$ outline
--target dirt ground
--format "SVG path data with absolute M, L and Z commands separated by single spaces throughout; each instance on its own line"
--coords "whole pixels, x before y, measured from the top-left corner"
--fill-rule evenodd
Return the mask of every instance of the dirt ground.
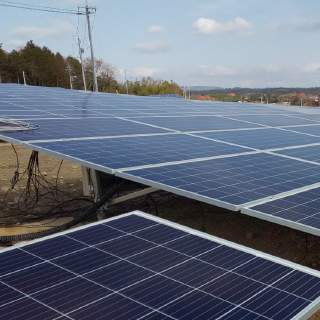
M 147 196 L 143 196 L 108 208 L 107 215 L 112 216 L 135 210 L 140 210 L 152 214 L 157 214 L 162 218 L 182 224 L 234 242 L 252 248 L 289 260 L 320 271 L 320 237 L 311 235 L 241 214 L 233 212 L 186 198 L 165 192 L 159 191 Z M 41 217 L 47 221 L 53 222 L 60 217 L 67 219 L 75 214 L 76 205 L 72 202 L 70 207 L 63 209 L 61 214 L 53 216 L 46 214 L 54 204 L 57 199 L 68 202 L 70 198 L 83 198 L 80 166 L 66 161 L 41 154 L 39 154 L 39 166 L 40 170 L 37 174 L 41 176 L 40 187 L 43 197 L 39 197 L 38 203 L 34 197 L 30 203 L 25 199 L 32 197 L 37 186 L 26 189 L 27 177 L 26 173 L 11 191 L 12 181 L 19 164 L 20 177 L 27 168 L 31 150 L 1 142 L 0 147 L 0 235 L 10 232 L 14 233 L 25 232 L 21 223 L 27 222 L 32 223 L 34 219 Z M 320 310 L 309 319 L 312 320 L 320 320 Z M 21 209 L 27 206 L 27 213 L 21 213 Z M 62 190 L 63 193 L 58 193 L 56 189 Z M 79 201 L 85 206 L 86 202 Z M 46 221 L 43 228 L 48 226 Z M 30 192 L 29 196 L 26 191 Z

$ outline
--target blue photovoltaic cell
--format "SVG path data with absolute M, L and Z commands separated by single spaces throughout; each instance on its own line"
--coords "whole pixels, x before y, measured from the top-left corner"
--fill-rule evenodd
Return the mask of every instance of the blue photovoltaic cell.
M 84 249 L 85 247 L 83 244 L 77 241 L 63 237 L 61 237 L 58 239 L 55 238 L 47 240 L 45 243 L 40 242 L 36 244 L 35 244 L 31 247 L 26 248 L 26 251 L 38 257 L 40 257 L 44 259 L 50 259 L 54 258 L 63 254 L 67 254 L 73 252 L 77 250 Z M 53 248 L 50 250 L 48 250 L 48 246 L 49 247 Z
M 261 150 L 278 148 L 302 145 L 316 143 L 320 143 L 319 138 L 297 133 L 287 131 L 283 130 L 274 129 L 270 128 L 271 129 L 249 130 L 228 131 L 214 132 L 198 133 L 197 136 L 206 137 L 211 139 L 215 139 L 244 146 Z
M 1 304 L 6 304 L 11 302 L 23 298 L 23 294 L 1 283 L 0 284 L 0 288 Z
M 46 117 L 46 118 L 53 117 L 61 117 L 61 115 L 50 113 L 42 111 L 38 110 L 40 111 L 27 110 L 25 109 L 23 110 L 0 110 L 0 117 L 6 117 L 16 119 L 27 118 L 31 118 L 31 117 L 35 118 Z
M 253 123 L 262 125 L 275 127 L 284 126 L 305 125 L 310 125 L 315 124 L 315 122 L 311 120 L 306 119 L 297 117 L 292 117 L 284 115 L 237 115 L 231 117 L 234 119 L 246 121 Z
M 59 236 L 29 244 L 0 253 L 0 262 L 5 257 L 8 264 L 22 252 L 24 258 L 20 264 L 20 269 L 6 270 L 0 276 L 0 308 L 1 320 L 22 319 L 117 319 L 129 320 L 208 319 L 238 320 L 243 319 L 265 320 L 269 319 L 285 320 L 290 319 L 299 313 L 304 314 L 311 306 L 314 310 L 320 302 L 320 273 L 315 271 L 311 274 L 294 264 L 287 262 L 275 262 L 268 258 L 263 258 L 261 253 L 249 253 L 216 238 L 206 238 L 199 232 L 192 234 L 160 219 L 155 219 L 148 215 L 140 213 L 133 213 L 78 230 L 73 230 Z M 44 250 L 56 252 L 61 248 L 61 255 L 48 256 Z M 78 242 L 82 247 L 74 247 L 73 242 Z M 94 237 L 94 241 L 90 241 L 92 234 L 99 235 Z M 158 237 L 163 232 L 167 237 Z
M 86 248 L 86 249 L 69 254 L 70 255 L 60 257 L 54 260 L 54 263 L 59 266 L 67 269 L 75 273 L 80 274 L 87 273 L 96 269 L 100 267 L 114 263 L 119 260 L 114 256 L 96 249 L 91 248 L 91 249 Z M 92 256 L 96 257 L 92 260 Z
M 277 153 L 297 158 L 301 159 L 320 163 L 320 145 L 314 145 L 316 146 L 311 146 L 298 148 L 282 150 L 275 152 Z
M 225 129 L 253 128 L 259 127 L 259 125 L 252 124 L 240 121 L 213 116 L 203 116 L 191 117 L 185 116 L 187 117 L 143 117 L 135 119 L 142 123 L 155 125 L 174 130 L 183 132 L 190 131 L 220 130 Z
M 2 319 L 9 320 L 15 319 L 16 320 L 23 320 L 27 319 L 38 320 L 49 319 L 47 320 L 59 319 L 60 314 L 52 309 L 47 307 L 31 298 L 22 298 L 24 299 L 17 300 L 12 303 L 2 305 L 0 302 L 0 312 Z
M 54 286 L 48 288 L 37 293 L 33 295 L 34 298 L 42 303 L 48 305 L 58 311 L 63 313 L 67 313 L 86 304 L 90 303 L 107 296 L 112 294 L 113 292 L 99 285 L 89 281 L 80 277 L 72 279 L 69 281 L 62 282 Z
M 52 264 L 46 263 L 40 263 L 42 264 L 35 265 L 29 268 L 20 270 L 16 272 L 5 275 L 1 277 L 1 282 L 25 294 L 29 295 L 38 291 L 56 284 L 56 283 L 65 281 L 70 280 L 76 276 L 68 271 L 58 267 Z
M 78 241 L 80 243 L 85 243 L 91 245 L 93 245 L 109 241 L 109 240 L 121 237 L 125 235 L 126 234 L 122 232 L 113 228 L 103 225 L 97 225 L 97 226 L 86 229 L 82 231 L 77 231 L 77 233 L 73 234 L 73 239 Z
M 111 136 L 141 134 L 161 133 L 168 132 L 168 131 L 150 126 L 136 123 L 115 118 L 82 118 L 78 119 L 42 120 L 38 120 L 32 123 L 38 125 L 39 129 L 27 132 L 6 133 L 6 136 L 24 141 L 33 140 L 60 139 L 88 137 Z
M 256 212 L 264 216 L 283 219 L 281 223 L 285 220 L 289 225 L 294 223 L 300 229 L 305 228 L 302 230 L 308 229 L 311 233 L 315 233 L 319 234 L 320 224 L 320 199 L 319 201 L 320 188 L 313 189 L 272 201 L 251 207 L 250 211 Z
M 101 299 L 91 304 L 86 306 L 86 308 L 80 308 L 77 310 L 71 312 L 67 315 L 73 319 L 87 319 L 93 316 L 97 319 L 115 319 L 120 320 L 135 319 L 139 319 L 151 312 L 150 308 L 144 306 L 134 301 L 124 297 L 120 295 L 111 295 Z
M 143 250 L 148 250 L 153 248 L 155 246 L 150 242 L 133 236 L 127 235 L 120 238 L 116 238 L 115 240 L 111 240 L 107 242 L 98 245 L 97 247 L 101 250 L 106 251 L 117 256 L 122 258 L 126 258 L 136 253 L 140 253 L 142 249 Z
M 5 252 L 1 254 L 0 265 L 0 276 L 13 272 L 20 269 L 22 264 L 26 267 L 34 265 L 42 262 L 42 260 L 35 256 L 31 255 L 19 250 L 17 250 L 13 252 Z
M 320 136 L 320 125 L 312 125 L 308 126 L 292 127 L 285 128 L 288 130 L 303 133 L 312 135 L 316 136 Z
M 206 198 L 218 200 L 234 205 L 241 205 L 248 202 L 295 189 L 316 183 L 320 181 L 320 175 L 319 166 L 273 155 L 260 153 L 254 154 L 237 156 L 196 162 L 162 166 L 154 168 L 149 168 L 118 173 L 116 175 L 151 185 L 158 186 L 161 184 L 161 188 L 171 191 L 174 188 L 184 191 L 186 196 L 191 197 L 199 196 L 206 197 L 202 201 L 208 201 Z
M 83 160 L 87 162 L 113 169 L 123 168 L 179 161 L 217 156 L 247 152 L 252 150 L 244 148 L 191 136 L 179 134 L 169 134 L 167 135 L 162 135 L 105 139 L 92 139 L 88 140 L 35 143 L 33 145 L 55 152 Z

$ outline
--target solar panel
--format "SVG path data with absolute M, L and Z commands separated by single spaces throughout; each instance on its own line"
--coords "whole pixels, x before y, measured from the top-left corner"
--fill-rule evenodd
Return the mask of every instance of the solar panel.
M 214 116 L 202 116 L 192 117 L 188 116 L 182 117 L 171 117 L 144 117 L 138 118 L 139 122 L 158 126 L 167 128 L 173 130 L 185 132 L 196 131 L 220 130 L 225 129 L 251 128 L 259 127 L 259 125 L 253 124 L 248 123 L 230 119 Z
M 312 146 L 308 146 L 297 148 L 282 150 L 277 151 L 276 153 L 296 158 L 310 161 L 320 163 L 320 145 L 314 145 Z
M 202 161 L 184 163 L 172 165 L 165 165 L 135 170 L 124 170 L 121 172 L 116 171 L 115 174 L 120 177 L 149 185 L 195 199 L 233 210 L 238 210 L 249 202 L 271 197 L 275 195 L 312 185 L 320 182 L 320 175 L 319 166 L 314 164 L 302 162 L 287 158 L 265 153 L 254 153 L 252 154 L 242 155 Z
M 247 121 L 253 123 L 262 125 L 275 127 L 280 126 L 288 126 L 309 124 L 310 125 L 315 124 L 315 121 L 302 118 L 290 117 L 291 116 L 281 115 L 266 115 L 262 117 L 258 115 L 248 115 L 244 116 L 240 115 L 238 115 L 231 118 Z
M 320 236 L 320 201 L 319 197 L 320 191 L 319 187 L 285 197 L 282 197 L 278 199 L 254 206 L 241 209 L 242 212 L 249 215 L 259 217 L 264 216 L 264 219 L 273 222 L 297 229 L 309 233 Z
M 13 132 L 1 132 L 1 139 L 15 143 L 78 163 L 85 166 L 202 201 L 234 210 L 238 210 L 251 204 L 263 203 L 271 197 L 286 196 L 312 188 L 320 184 L 318 152 L 320 140 L 320 114 L 318 110 L 298 107 L 291 108 L 258 104 L 247 104 L 216 102 L 204 102 L 176 99 L 163 99 L 68 90 L 64 89 L 0 84 L 0 113 L 1 121 L 19 119 L 35 125 L 36 130 Z M 266 217 L 261 213 L 260 218 Z
M 153 94 L 155 95 L 150 95 L 151 97 L 166 98 L 175 98 L 182 99 L 182 96 L 177 94 Z
M 42 148 L 59 153 L 63 156 L 68 156 L 74 159 L 81 159 L 82 161 L 107 168 L 114 169 L 143 166 L 163 163 L 185 161 L 192 159 L 214 157 L 249 152 L 252 150 L 223 143 L 203 139 L 196 137 L 180 134 L 164 134 L 162 135 L 152 135 L 131 137 L 100 139 L 79 140 L 33 143 L 34 148 Z
M 288 130 L 302 133 L 316 136 L 320 136 L 320 125 L 311 125 L 309 126 L 290 127 L 285 128 Z
M 1 319 L 84 319 L 88 318 L 103 319 L 245 319 L 305 319 L 319 308 L 320 273 L 284 260 L 270 256 L 200 232 L 139 212 L 134 212 L 125 215 L 96 223 L 7 249 L 0 253 L 0 305 Z
M 272 149 L 295 146 L 311 144 L 320 142 L 320 140 L 316 137 L 311 136 L 288 131 L 270 128 L 264 128 L 266 129 L 254 130 L 243 130 L 231 131 L 209 132 L 195 134 L 198 136 L 209 138 L 236 144 L 239 145 L 254 148 L 260 150 Z
M 35 131 L 16 133 L 6 133 L 6 136 L 22 141 L 35 140 L 65 139 L 82 138 L 88 138 L 108 136 L 135 135 L 140 134 L 161 133 L 170 132 L 170 130 L 163 129 L 130 121 L 128 121 L 116 118 L 103 118 L 68 119 L 61 119 L 39 120 L 36 123 L 41 127 Z

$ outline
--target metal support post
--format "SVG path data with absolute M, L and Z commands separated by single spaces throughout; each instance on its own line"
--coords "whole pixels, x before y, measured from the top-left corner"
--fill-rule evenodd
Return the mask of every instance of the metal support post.
M 91 30 L 90 19 L 90 14 L 93 12 L 89 10 L 95 9 L 96 8 L 86 6 L 85 9 L 86 9 L 86 13 L 88 30 L 90 46 L 91 56 L 92 65 L 92 69 L 94 85 L 94 91 L 97 92 L 98 92 L 97 76 L 96 75 L 95 61 L 93 47 Z

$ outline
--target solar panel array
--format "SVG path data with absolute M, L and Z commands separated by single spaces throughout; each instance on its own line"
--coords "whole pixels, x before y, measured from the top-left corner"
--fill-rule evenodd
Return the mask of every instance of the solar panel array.
M 0 312 L 2 320 L 13 319 L 139 319 L 143 320 L 190 319 L 219 319 L 229 320 L 252 319 L 258 320 L 277 319 L 305 319 L 319 308 L 320 272 L 309 269 L 193 230 L 138 212 L 134 212 L 129 214 L 76 229 L 8 249 L 0 253 Z
M 195 101 L 177 99 L 159 99 L 159 97 L 144 97 L 75 91 L 58 88 L 33 87 L 9 84 L 0 84 L 0 119 L 22 121 L 40 126 L 37 130 L 13 132 L 2 132 L 2 139 L 56 156 L 127 179 L 142 183 L 198 200 L 247 213 L 250 207 L 250 213 L 264 219 L 270 220 L 270 214 L 261 210 L 254 211 L 256 206 L 269 201 L 320 187 L 320 158 L 318 154 L 320 149 L 320 112 L 315 108 L 277 106 L 273 105 Z M 298 222 L 294 216 L 289 214 L 279 220 L 294 228 L 299 228 L 302 223 L 307 231 L 313 232 L 318 226 L 305 223 L 305 218 Z M 309 216 L 318 211 L 316 207 L 310 209 Z

